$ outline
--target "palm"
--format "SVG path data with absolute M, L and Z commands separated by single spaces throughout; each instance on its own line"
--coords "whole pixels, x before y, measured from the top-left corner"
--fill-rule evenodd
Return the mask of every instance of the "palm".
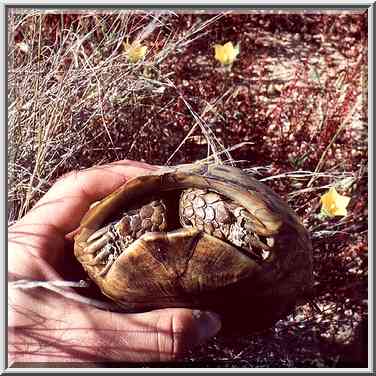
M 197 321 L 191 310 L 185 309 L 168 309 L 139 314 L 126 315 L 100 310 L 92 306 L 75 301 L 55 292 L 38 288 L 29 290 L 11 289 L 9 296 L 9 347 L 12 360 L 29 361 L 136 361 L 167 360 L 182 354 L 186 348 L 200 342 L 219 331 L 219 321 L 212 315 L 203 313 Z M 72 174 L 57 182 L 28 214 L 9 229 L 9 280 L 53 281 L 70 280 L 77 281 L 85 276 L 73 258 L 72 245 L 72 232 L 79 226 L 80 220 L 91 204 L 105 196 L 131 177 L 154 168 L 143 164 L 125 161 Z M 65 295 L 72 297 L 78 296 L 73 290 L 65 289 Z

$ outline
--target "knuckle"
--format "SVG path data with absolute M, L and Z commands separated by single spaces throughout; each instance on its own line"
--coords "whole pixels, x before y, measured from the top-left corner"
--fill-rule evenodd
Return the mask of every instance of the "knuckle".
M 74 170 L 67 172 L 57 179 L 54 185 L 69 186 L 74 186 L 82 193 L 84 197 L 88 198 L 90 202 L 92 198 L 90 194 L 88 193 L 89 191 L 86 186 L 85 171 L 89 171 L 87 170 L 82 170 L 74 169 Z
M 166 316 L 162 315 L 158 324 L 158 334 L 157 332 L 158 349 L 160 356 L 160 360 L 165 361 L 172 361 L 180 359 L 185 355 L 193 343 L 192 338 L 192 333 L 194 332 L 192 329 L 192 321 L 193 321 L 191 312 L 188 310 L 186 311 L 176 312 Z
M 77 180 L 79 172 L 79 170 L 75 169 L 73 170 L 68 172 L 63 174 L 63 175 L 56 179 L 55 184 L 60 184 L 64 183 L 65 184 L 67 182 L 72 181 L 73 184 Z

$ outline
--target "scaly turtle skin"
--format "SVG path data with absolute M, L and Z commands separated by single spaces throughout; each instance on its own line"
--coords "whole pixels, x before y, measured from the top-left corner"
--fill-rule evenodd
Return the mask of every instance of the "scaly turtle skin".
M 270 188 L 235 167 L 195 164 L 165 169 L 133 178 L 88 211 L 75 238 L 75 255 L 92 279 L 106 296 L 112 299 L 127 312 L 134 312 L 167 307 L 185 307 L 214 310 L 221 315 L 225 329 L 248 331 L 259 330 L 269 326 L 292 310 L 298 301 L 308 294 L 312 287 L 312 248 L 308 233 L 292 210 Z

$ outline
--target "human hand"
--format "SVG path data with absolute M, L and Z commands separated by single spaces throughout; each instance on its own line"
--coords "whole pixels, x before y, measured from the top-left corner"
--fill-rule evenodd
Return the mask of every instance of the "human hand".
M 210 312 L 202 312 L 179 308 L 164 309 L 135 314 L 124 314 L 101 310 L 93 306 L 72 300 L 48 290 L 39 288 L 31 289 L 16 289 L 10 288 L 9 293 L 8 362 L 128 362 L 169 361 L 180 357 L 189 349 L 205 341 L 217 333 L 220 328 L 218 316 Z M 75 171 L 57 181 L 30 212 L 8 229 L 9 255 L 8 262 L 9 280 L 62 281 L 69 277 L 79 279 L 72 275 L 74 270 L 72 240 L 69 240 L 69 234 L 78 227 L 81 219 L 92 203 L 104 197 L 130 178 L 156 168 L 146 164 L 130 161 L 120 161 L 109 165 L 90 168 L 79 172 Z

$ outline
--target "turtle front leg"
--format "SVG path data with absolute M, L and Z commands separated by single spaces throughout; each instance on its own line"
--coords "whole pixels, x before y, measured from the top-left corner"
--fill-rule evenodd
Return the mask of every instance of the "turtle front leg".
M 113 264 L 116 258 L 115 257 L 113 254 L 110 254 L 106 264 L 102 271 L 97 274 L 102 277 L 107 274 L 109 270 Z
M 88 245 L 85 250 L 89 254 L 93 255 L 93 259 L 89 264 L 93 266 L 100 265 L 105 265 L 98 275 L 103 276 L 107 274 L 114 261 L 135 241 L 144 234 L 148 232 L 162 232 L 166 230 L 167 224 L 167 210 L 163 200 L 155 200 L 137 209 L 134 209 L 123 213 L 120 218 L 101 228 L 92 234 L 87 241 Z
M 92 262 L 91 265 L 95 265 L 99 264 L 104 260 L 110 255 L 112 254 L 112 245 L 109 244 L 103 248 L 96 256 Z

